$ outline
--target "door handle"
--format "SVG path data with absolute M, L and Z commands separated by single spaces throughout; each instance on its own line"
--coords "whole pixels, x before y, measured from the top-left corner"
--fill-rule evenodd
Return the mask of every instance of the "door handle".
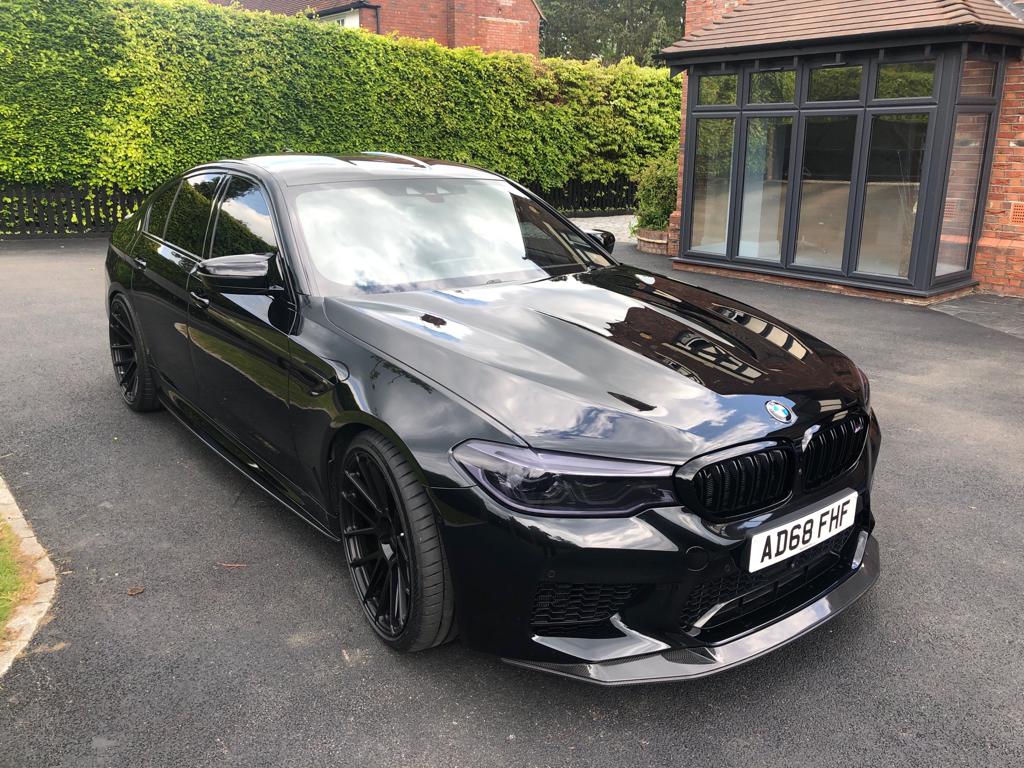
M 333 389 L 335 383 L 329 378 L 310 366 L 304 363 L 298 362 L 291 365 L 292 370 L 296 375 L 306 385 L 309 396 L 319 396 Z
M 134 257 L 135 265 L 140 269 L 146 269 L 147 265 L 147 261 L 143 258 L 138 257 Z
M 190 296 L 193 301 L 193 303 L 200 307 L 205 308 L 210 305 L 210 299 L 200 294 L 195 291 L 190 291 Z

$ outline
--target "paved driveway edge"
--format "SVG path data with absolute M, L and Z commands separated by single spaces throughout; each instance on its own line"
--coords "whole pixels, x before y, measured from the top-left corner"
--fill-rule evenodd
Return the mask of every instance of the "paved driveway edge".
M 55 568 L 46 551 L 39 542 L 2 477 L 0 477 L 0 516 L 9 526 L 17 540 L 21 556 L 31 564 L 29 578 L 33 581 L 34 591 L 30 599 L 14 610 L 4 627 L 0 629 L 0 676 L 4 675 L 13 662 L 28 644 L 45 617 L 55 597 L 57 584 Z

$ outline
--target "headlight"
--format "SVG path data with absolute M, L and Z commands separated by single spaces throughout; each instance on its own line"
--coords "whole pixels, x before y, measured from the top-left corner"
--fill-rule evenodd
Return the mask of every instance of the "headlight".
M 596 458 L 568 454 L 539 452 L 526 448 L 481 441 L 469 441 L 458 446 L 453 452 L 455 459 L 487 491 L 505 504 L 530 513 L 556 515 L 624 515 L 649 507 L 677 504 L 672 487 L 673 466 Z
M 860 378 L 865 409 L 870 406 L 870 383 L 868 377 L 861 369 L 857 368 L 857 371 Z

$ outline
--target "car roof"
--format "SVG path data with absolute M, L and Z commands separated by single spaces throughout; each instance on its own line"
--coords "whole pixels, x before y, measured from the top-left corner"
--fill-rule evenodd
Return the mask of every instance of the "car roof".
M 296 186 L 337 181 L 356 181 L 371 178 L 462 178 L 501 179 L 498 175 L 484 170 L 456 163 L 389 153 L 367 153 L 345 156 L 292 153 L 260 156 L 208 164 L 214 166 L 247 169 L 261 176 L 269 176 L 284 186 Z

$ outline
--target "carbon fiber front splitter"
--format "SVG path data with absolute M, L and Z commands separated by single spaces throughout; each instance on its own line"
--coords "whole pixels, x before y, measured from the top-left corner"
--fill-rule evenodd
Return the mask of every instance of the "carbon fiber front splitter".
M 869 536 L 857 569 L 827 594 L 796 612 L 753 633 L 720 645 L 701 648 L 685 648 L 590 663 L 585 662 L 563 664 L 504 659 L 510 664 L 575 678 L 602 685 L 623 685 L 684 680 L 712 675 L 748 662 L 792 642 L 833 618 L 855 602 L 874 585 L 880 574 L 880 559 L 877 541 Z

